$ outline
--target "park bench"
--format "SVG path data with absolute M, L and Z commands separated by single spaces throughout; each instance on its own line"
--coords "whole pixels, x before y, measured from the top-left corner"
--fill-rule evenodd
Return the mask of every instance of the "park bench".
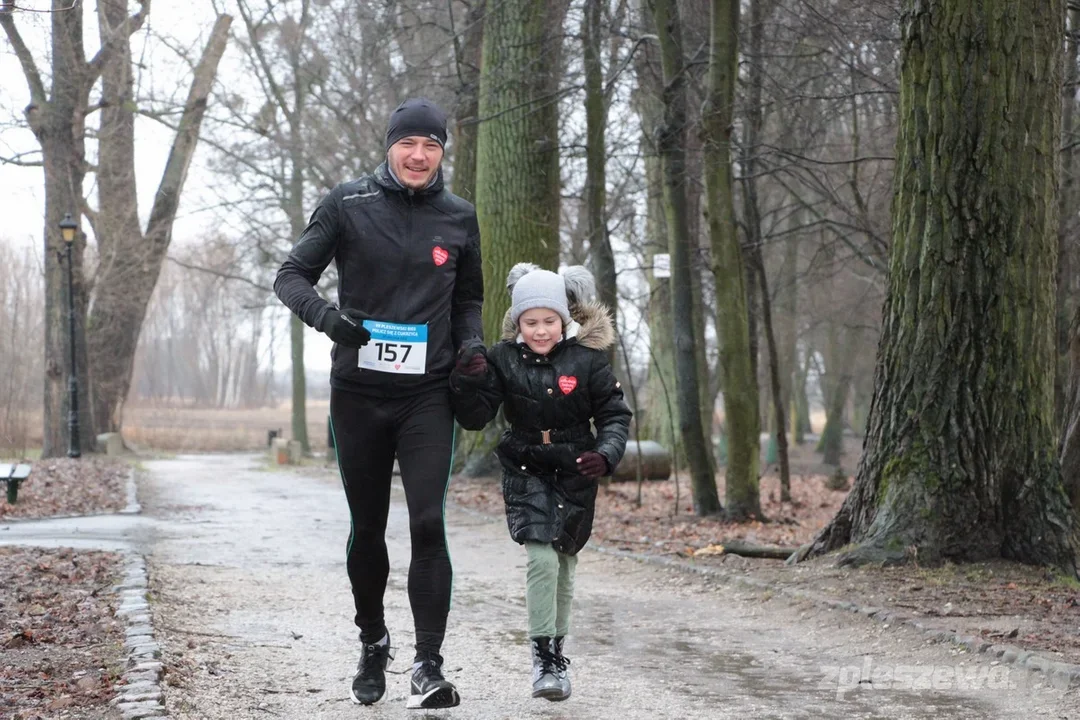
M 27 464 L 18 464 L 0 463 L 0 482 L 5 482 L 7 486 L 7 502 L 10 504 L 15 504 L 17 500 L 18 491 L 20 483 L 29 477 L 31 470 L 31 466 Z

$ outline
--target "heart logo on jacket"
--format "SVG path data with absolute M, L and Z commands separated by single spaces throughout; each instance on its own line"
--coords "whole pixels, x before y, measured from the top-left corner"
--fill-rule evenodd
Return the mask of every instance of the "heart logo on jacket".
M 449 259 L 449 253 L 441 247 L 437 246 L 433 248 L 432 253 L 433 259 L 436 266 L 441 266 Z
M 578 382 L 576 376 L 564 376 L 566 375 L 558 377 L 558 385 L 563 394 L 566 395 L 570 394 L 576 387 Z

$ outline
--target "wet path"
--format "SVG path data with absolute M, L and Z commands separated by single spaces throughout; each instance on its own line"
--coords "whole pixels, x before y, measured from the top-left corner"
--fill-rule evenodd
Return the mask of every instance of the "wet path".
M 579 562 L 575 623 L 566 653 L 573 659 L 574 697 L 562 704 L 530 698 L 523 589 L 524 553 L 507 536 L 503 523 L 450 508 L 448 537 L 455 570 L 453 606 L 445 649 L 448 677 L 457 683 L 464 699 L 460 708 L 442 712 L 405 711 L 408 675 L 391 675 L 386 700 L 365 709 L 347 702 L 348 685 L 358 654 L 343 556 L 349 523 L 338 478 L 326 470 L 268 470 L 259 456 L 183 456 L 149 463 L 140 486 L 143 517 L 28 523 L 0 532 L 0 543 L 36 533 L 36 542 L 61 541 L 77 525 L 81 543 L 128 543 L 149 555 L 154 624 L 177 686 L 165 686 L 170 716 L 198 720 L 261 718 L 576 718 L 591 720 L 652 718 L 1060 718 L 1080 716 L 1080 698 L 1034 683 L 1039 679 L 896 629 L 841 613 L 804 607 L 673 571 L 587 551 Z M 411 659 L 411 622 L 404 585 L 408 554 L 408 520 L 401 492 L 396 488 L 387 530 L 392 570 L 387 595 L 387 619 L 399 655 L 391 670 L 404 671 Z

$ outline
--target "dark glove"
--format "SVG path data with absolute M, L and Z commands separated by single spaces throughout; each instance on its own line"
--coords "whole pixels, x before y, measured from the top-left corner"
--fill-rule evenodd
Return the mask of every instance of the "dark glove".
M 332 340 L 339 345 L 358 349 L 366 345 L 371 339 L 370 332 L 362 326 L 362 321 L 370 317 L 364 312 L 350 308 L 341 309 L 331 308 L 325 315 L 320 328 Z
M 584 476 L 591 479 L 596 479 L 608 475 L 610 472 L 607 461 L 600 453 L 593 451 L 587 451 L 577 458 L 577 468 L 579 473 Z
M 481 344 L 464 348 L 461 352 L 454 369 L 457 374 L 472 377 L 479 377 L 486 373 L 488 365 L 483 346 Z

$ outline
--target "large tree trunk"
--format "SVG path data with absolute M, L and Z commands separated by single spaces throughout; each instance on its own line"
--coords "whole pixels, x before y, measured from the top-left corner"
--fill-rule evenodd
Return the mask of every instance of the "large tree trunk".
M 671 261 L 672 312 L 680 430 L 690 467 L 695 511 L 701 516 L 716 513 L 723 509 L 720 503 L 702 422 L 701 391 L 695 352 L 695 337 L 692 326 L 692 288 L 690 263 L 693 242 L 688 229 L 686 190 L 686 151 L 687 94 L 679 14 L 675 0 L 649 0 L 660 41 L 664 86 L 664 121 L 658 133 L 658 145 L 664 177 L 663 191 Z
M 1075 173 L 1077 131 L 1075 118 L 1077 102 L 1077 82 L 1080 77 L 1080 6 L 1070 5 L 1068 13 L 1068 31 L 1066 38 L 1065 78 L 1062 95 L 1062 145 L 1064 149 L 1062 153 L 1061 183 L 1059 195 L 1058 266 L 1056 289 L 1056 339 L 1058 358 L 1055 379 L 1055 410 L 1059 428 L 1067 419 L 1065 411 L 1069 366 L 1068 358 L 1071 291 L 1074 280 L 1072 272 L 1077 245 L 1075 234 L 1078 226 L 1077 215 L 1080 211 Z
M 667 254 L 669 250 L 663 198 L 663 175 L 654 140 L 663 115 L 661 73 L 654 43 L 648 43 L 638 49 L 634 61 L 637 89 L 632 102 L 641 120 L 640 148 L 644 159 L 647 198 L 645 232 L 645 253 L 650 289 L 647 318 L 650 336 L 650 364 L 644 393 L 645 399 L 644 417 L 640 419 L 644 437 L 658 441 L 671 451 L 677 463 L 685 458 L 679 438 L 675 405 L 675 373 L 672 343 L 668 341 L 672 333 L 670 279 L 656 277 L 652 270 L 657 254 Z M 643 13 L 641 21 L 645 32 L 652 32 L 651 14 Z
M 616 323 L 618 303 L 615 261 L 608 233 L 606 217 L 606 144 L 605 133 L 607 114 L 607 104 L 604 91 L 601 58 L 601 0 L 586 0 L 583 25 L 586 121 L 586 165 L 585 198 L 590 265 L 596 279 L 599 299 L 611 312 Z M 609 360 L 614 366 L 617 357 L 615 344 L 608 351 Z
M 505 283 L 510 267 L 525 260 L 553 270 L 559 265 L 560 189 L 557 90 L 560 67 L 561 31 L 568 0 L 546 3 L 513 0 L 488 4 L 483 22 L 482 57 L 479 89 L 476 170 L 476 200 L 485 270 L 484 331 L 489 344 L 501 338 L 503 317 L 510 303 Z M 474 436 L 466 468 L 468 474 L 490 473 L 496 468 L 492 451 L 503 428 L 499 419 Z
M 645 394 L 648 399 L 643 424 L 645 437 L 660 442 L 681 460 L 686 459 L 678 430 L 675 365 L 673 347 L 669 340 L 672 326 L 672 303 L 670 278 L 657 278 L 650 270 L 650 302 L 648 306 L 648 319 L 650 335 L 650 366 Z M 669 249 L 662 197 L 662 175 L 659 159 L 654 156 L 645 158 L 648 193 L 647 243 L 646 252 L 647 264 L 651 267 L 657 254 L 667 254 Z
M 739 11 L 738 0 L 713 0 L 708 94 L 704 125 L 708 219 L 712 250 L 712 268 L 716 281 L 716 318 L 720 347 L 721 384 L 723 393 L 728 445 L 726 480 L 727 513 L 730 518 L 740 520 L 761 515 L 759 494 L 760 428 L 758 387 L 752 361 L 747 311 L 747 289 L 742 250 L 736 231 L 731 143 L 734 95 L 737 73 L 737 38 Z
M 745 224 L 747 231 L 746 254 L 749 276 L 757 276 L 760 295 L 762 327 L 769 355 L 767 374 L 770 391 L 772 425 L 771 429 L 770 450 L 775 448 L 780 474 L 781 501 L 791 501 L 787 430 L 787 396 L 784 391 L 783 364 L 779 352 L 763 247 L 764 243 L 757 179 L 760 136 L 765 124 L 763 100 L 764 80 L 764 27 L 766 12 L 762 0 L 751 0 L 750 7 L 749 87 L 741 162 L 745 178 L 742 182 Z M 748 332 L 754 333 L 753 312 L 748 313 Z M 756 351 L 752 342 L 750 351 L 752 359 Z M 786 369 L 790 383 L 791 366 L 787 365 Z M 756 382 L 759 373 L 755 370 L 751 372 Z
M 131 95 L 130 51 L 127 37 L 117 43 L 116 57 L 103 65 L 103 86 L 108 104 L 103 111 L 99 142 L 101 159 L 98 177 L 102 203 L 93 226 L 101 248 L 94 301 L 88 324 L 88 346 L 94 389 L 93 397 L 95 426 L 102 431 L 120 431 L 122 423 L 122 409 L 130 388 L 136 348 L 145 314 L 169 246 L 172 226 L 218 64 L 225 48 L 231 17 L 219 16 L 195 73 L 174 142 L 155 197 L 145 235 L 138 226 L 134 165 L 133 102 Z M 99 19 L 104 37 L 116 37 L 126 12 L 126 2 L 101 4 Z
M 685 157 L 687 237 L 690 243 L 690 280 L 691 296 L 689 326 L 694 339 L 695 366 L 697 371 L 700 402 L 701 424 L 706 442 L 710 450 L 717 398 L 720 391 L 719 371 L 714 372 L 709 362 L 706 332 L 708 309 L 705 299 L 709 279 L 706 275 L 709 237 L 702 229 L 703 178 L 703 152 L 700 129 L 702 102 L 688 90 L 688 101 L 686 119 L 687 132 Z M 715 476 L 718 469 L 715 454 L 709 451 L 710 473 Z M 694 4 L 683 3 L 681 7 L 684 11 L 695 12 Z
M 485 0 L 473 0 L 465 16 L 461 42 L 455 36 L 454 55 L 458 78 L 454 113 L 455 123 L 452 187 L 454 193 L 471 202 L 476 203 L 477 152 L 480 81 Z M 492 450 L 498 438 L 493 430 L 474 432 L 460 430 L 455 437 L 455 456 L 463 461 L 466 473 L 474 475 L 488 474 L 496 470 Z M 492 426 L 501 425 L 496 421 Z
M 455 58 L 459 79 L 455 108 L 455 134 L 452 189 L 454 193 L 475 204 L 476 194 L 476 163 L 479 103 L 479 91 L 485 0 L 474 0 L 465 18 L 464 39 L 462 43 L 455 42 Z
M 874 394 L 863 457 L 854 487 L 835 518 L 800 555 L 823 553 L 853 543 L 840 562 L 975 561 L 998 557 L 1055 566 L 1075 575 L 1074 518 L 1062 485 L 1053 432 L 1054 298 L 1057 216 L 1057 146 L 1060 136 L 1061 39 L 1065 14 L 1063 0 L 989 1 L 976 5 L 907 0 L 903 16 L 903 56 L 900 91 L 902 113 L 898 139 L 889 284 L 883 315 Z
M 1065 423 L 1062 435 L 1060 453 L 1062 476 L 1066 491 L 1071 501 L 1074 515 L 1080 511 L 1080 308 L 1078 308 L 1072 321 L 1069 337 L 1070 376 L 1068 380 L 1065 398 Z
M 477 150 L 477 211 L 480 225 L 485 271 L 484 329 L 488 343 L 500 339 L 503 316 L 510 303 L 505 284 L 510 267 L 517 262 L 530 261 L 553 270 L 559 263 L 559 217 L 560 191 L 557 90 L 559 73 L 561 29 L 568 1 L 538 3 L 523 0 L 492 3 L 484 18 L 483 54 L 479 107 L 480 123 Z

